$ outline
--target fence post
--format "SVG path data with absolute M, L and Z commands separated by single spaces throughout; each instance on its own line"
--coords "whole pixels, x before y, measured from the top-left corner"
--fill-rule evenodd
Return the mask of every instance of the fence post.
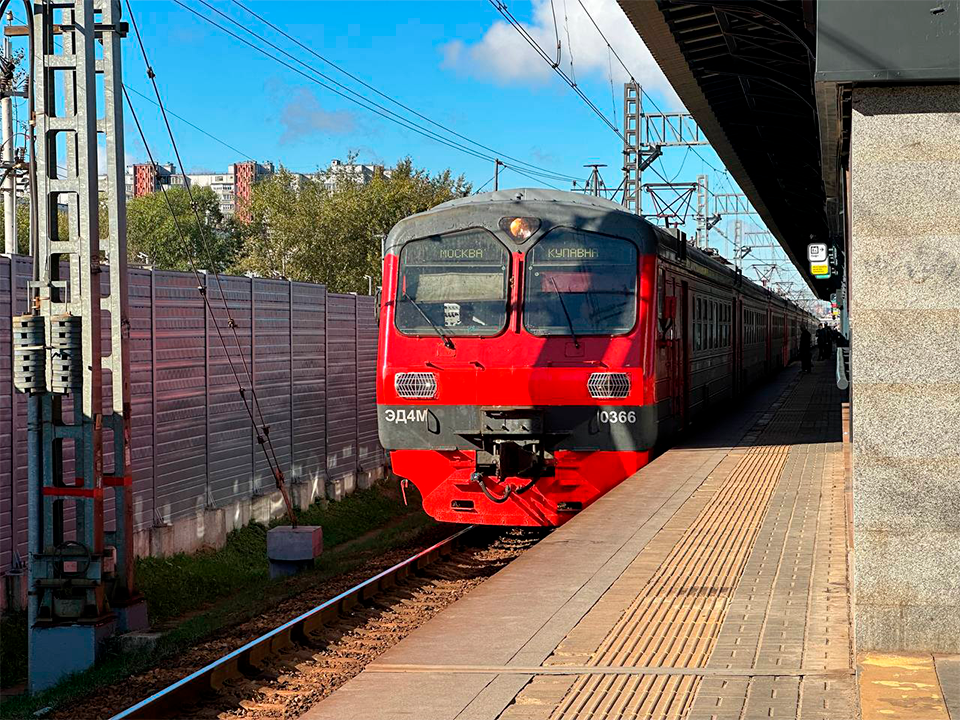
M 359 421 L 360 407 L 359 393 L 360 387 L 360 295 L 354 295 L 354 322 L 355 338 L 354 357 L 355 393 L 356 400 L 354 417 L 355 423 L 354 441 L 355 447 L 355 489 L 360 489 L 361 483 L 360 475 L 363 469 L 360 459 L 361 444 L 360 439 L 360 425 Z
M 249 400 L 254 419 L 254 426 L 256 425 L 256 404 L 254 398 L 256 384 L 255 375 L 256 333 L 255 312 L 255 278 L 249 278 L 250 300 L 249 304 L 250 316 L 250 361 L 249 368 L 250 396 Z M 251 495 L 258 493 L 260 488 L 257 483 L 256 470 L 256 459 L 257 443 L 256 438 L 257 428 L 253 427 L 251 433 L 251 451 L 250 455 L 251 465 Z
M 324 470 L 324 495 L 326 499 L 330 499 L 329 472 L 329 381 L 329 347 L 328 336 L 330 307 L 328 290 L 324 285 L 324 326 L 323 337 L 324 359 Z
M 289 464 L 291 482 L 300 481 L 299 475 L 294 476 L 296 466 L 295 461 L 295 433 L 296 427 L 295 423 L 294 386 L 294 286 L 292 280 L 288 280 L 289 291 L 288 304 L 289 372 L 289 435 L 290 439 Z
M 150 308 L 151 382 L 150 388 L 151 396 L 152 429 L 151 446 L 152 484 L 151 488 L 153 517 L 150 525 L 156 525 L 160 516 L 157 507 L 157 393 L 157 345 L 156 306 L 157 302 L 156 291 L 156 271 L 151 269 L 149 273 L 150 281 Z
M 210 433 L 210 353 L 209 330 L 210 310 L 206 302 L 202 302 L 204 317 L 204 333 L 203 337 L 204 351 L 204 370 L 205 400 L 204 404 L 205 420 L 204 446 L 205 452 L 205 465 L 204 504 L 206 510 L 215 506 L 210 483 L 210 446 L 211 442 Z M 205 294 L 204 297 L 209 297 L 208 291 L 208 274 L 203 274 L 202 279 Z

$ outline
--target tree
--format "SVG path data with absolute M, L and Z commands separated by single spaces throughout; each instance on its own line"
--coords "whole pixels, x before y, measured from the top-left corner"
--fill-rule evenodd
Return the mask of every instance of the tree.
M 183 188 L 168 188 L 166 194 L 173 208 L 173 215 L 162 191 L 127 200 L 127 234 L 128 256 L 132 262 L 152 265 L 159 269 L 189 270 L 191 255 L 198 268 L 219 271 L 227 269 L 234 261 L 240 246 L 240 240 L 231 223 L 224 221 L 216 194 L 210 188 L 191 188 L 202 226 L 203 238 L 187 190 Z M 204 236 L 209 247 L 209 257 L 203 241 Z M 185 248 L 180 231 L 186 240 Z
M 471 187 L 462 176 L 456 177 L 448 170 L 433 176 L 423 169 L 416 169 L 409 157 L 400 161 L 389 177 L 378 172 L 368 184 L 345 169 L 338 172 L 335 189 L 328 190 L 322 181 L 295 175 L 283 169 L 272 177 L 254 186 L 250 206 L 251 222 L 245 226 L 243 254 L 235 269 L 267 277 L 279 277 L 326 284 L 329 290 L 336 292 L 366 292 L 368 274 L 379 284 L 381 272 L 381 241 L 394 225 L 408 215 L 426 210 L 442 202 L 469 194 Z
M 25 255 L 30 253 L 29 243 L 30 231 L 30 216 L 29 205 L 25 202 L 17 202 L 16 207 L 17 247 L 17 253 Z M 4 226 L 5 218 L 3 204 L 0 202 L 0 234 Z
M 16 204 L 17 248 L 17 254 L 30 255 L 30 206 L 27 198 L 21 198 Z M 65 241 L 69 239 L 69 228 L 66 211 L 60 210 L 58 214 L 58 240 Z M 0 202 L 0 233 L 3 233 L 4 217 L 3 204 Z M 101 238 L 103 233 L 101 230 Z

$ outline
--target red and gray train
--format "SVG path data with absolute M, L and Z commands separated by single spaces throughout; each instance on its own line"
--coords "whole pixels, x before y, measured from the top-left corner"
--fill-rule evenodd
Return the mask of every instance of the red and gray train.
M 785 299 L 747 280 L 730 265 L 605 199 L 561 191 L 523 189 L 488 193 L 451 201 L 401 221 L 385 238 L 377 394 L 380 440 L 390 453 L 393 472 L 417 485 L 426 512 L 440 521 L 522 526 L 558 526 L 649 462 L 676 434 L 702 416 L 722 409 L 751 386 L 788 364 L 798 354 L 801 327 L 814 319 Z

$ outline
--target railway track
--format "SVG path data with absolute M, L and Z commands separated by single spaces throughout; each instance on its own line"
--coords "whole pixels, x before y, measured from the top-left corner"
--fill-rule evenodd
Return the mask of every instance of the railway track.
M 170 717 L 271 719 L 296 717 L 361 672 L 366 665 L 538 541 L 545 534 L 541 531 L 468 527 L 419 552 L 258 637 L 116 715 L 111 720 Z

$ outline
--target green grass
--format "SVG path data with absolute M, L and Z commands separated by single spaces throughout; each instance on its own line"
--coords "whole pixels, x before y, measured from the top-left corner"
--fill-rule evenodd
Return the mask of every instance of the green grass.
M 266 536 L 268 527 L 259 523 L 254 523 L 229 533 L 225 547 L 219 550 L 162 557 L 140 558 L 136 570 L 137 586 L 147 599 L 151 624 L 158 624 L 194 611 L 239 589 L 264 582 L 268 577 L 268 562 L 266 556 Z M 355 493 L 336 503 L 319 503 L 297 513 L 300 525 L 322 525 L 324 546 L 330 548 L 375 529 L 397 516 L 416 509 L 413 503 L 405 508 L 401 500 L 385 492 L 381 485 Z M 270 526 L 289 524 L 287 518 L 272 522 Z
M 253 524 L 230 533 L 225 548 L 190 555 L 180 554 L 167 558 L 142 558 L 137 563 L 137 585 L 147 599 L 152 625 L 164 624 L 170 627 L 153 654 L 125 655 L 113 653 L 89 670 L 70 677 L 54 688 L 36 695 L 7 698 L 0 706 L 0 719 L 28 717 L 44 707 L 56 707 L 155 666 L 168 656 L 181 652 L 221 629 L 243 622 L 324 580 L 348 571 L 368 560 L 371 554 L 383 551 L 412 538 L 434 524 L 421 510 L 418 496 L 406 507 L 380 485 L 368 490 L 360 491 L 337 503 L 314 505 L 297 514 L 299 523 L 323 525 L 325 551 L 312 569 L 291 579 L 269 581 L 266 557 L 266 525 Z M 26 674 L 26 616 L 17 623 L 15 615 L 4 620 L 0 651 L 4 687 L 22 681 Z M 398 518 L 387 530 L 338 550 L 336 546 L 358 538 Z

